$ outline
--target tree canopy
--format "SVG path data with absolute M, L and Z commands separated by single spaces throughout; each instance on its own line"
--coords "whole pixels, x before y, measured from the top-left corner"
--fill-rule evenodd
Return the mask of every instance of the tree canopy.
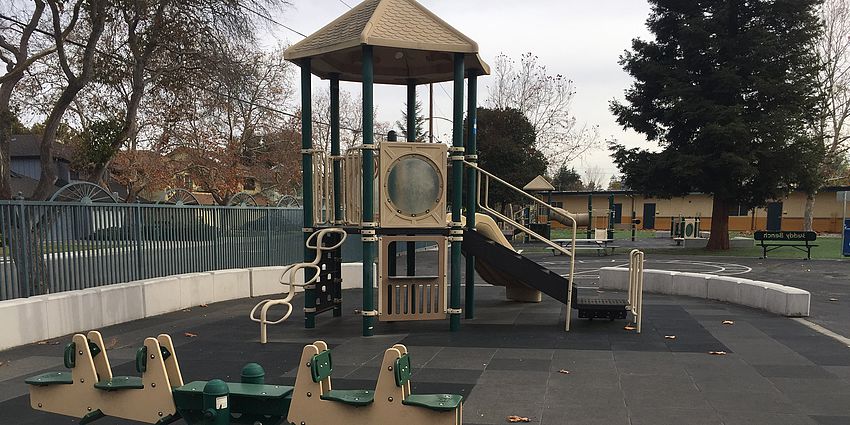
M 566 165 L 562 165 L 555 174 L 552 183 L 556 190 L 561 191 L 576 191 L 584 189 L 580 174 L 573 167 L 569 167 Z
M 479 163 L 483 169 L 496 173 L 503 179 L 515 186 L 522 187 L 537 176 L 545 173 L 547 166 L 546 158 L 535 146 L 536 134 L 532 125 L 522 112 L 514 108 L 500 109 L 478 108 L 478 131 L 477 135 Z M 521 202 L 522 198 L 497 186 L 491 186 L 491 203 L 495 205 Z
M 647 25 L 655 40 L 635 39 L 619 63 L 636 80 L 626 91 L 624 101 L 612 101 L 610 107 L 620 125 L 638 131 L 660 146 L 661 150 L 629 149 L 613 142 L 610 147 L 626 186 L 653 196 L 669 197 L 699 191 L 714 195 L 710 249 L 728 249 L 728 205 L 737 204 L 753 207 L 783 196 L 809 177 L 818 148 L 806 134 L 805 125 L 816 106 L 815 90 L 817 65 L 811 46 L 820 29 L 815 10 L 820 0 L 779 1 L 709 0 L 650 0 L 652 10 Z

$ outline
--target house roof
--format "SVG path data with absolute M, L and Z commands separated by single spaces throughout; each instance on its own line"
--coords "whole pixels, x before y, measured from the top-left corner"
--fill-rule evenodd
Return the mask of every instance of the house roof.
M 397 84 L 441 82 L 453 80 L 453 53 L 465 53 L 465 71 L 485 75 L 490 73 L 489 67 L 478 55 L 478 44 L 414 0 L 366 0 L 335 20 L 285 51 L 284 56 L 289 61 L 297 62 L 311 58 L 311 71 L 322 78 L 328 78 L 335 73 L 343 81 L 361 81 L 362 45 L 373 46 L 375 82 L 383 84 Z
M 41 154 L 40 149 L 41 135 L 26 134 L 28 135 L 12 135 L 10 143 L 10 158 L 40 158 Z M 70 148 L 58 141 L 54 146 L 53 154 L 54 158 L 66 162 L 70 162 L 71 156 Z
M 555 189 L 544 176 L 539 175 L 523 187 L 523 190 L 531 192 L 543 192 L 552 191 Z

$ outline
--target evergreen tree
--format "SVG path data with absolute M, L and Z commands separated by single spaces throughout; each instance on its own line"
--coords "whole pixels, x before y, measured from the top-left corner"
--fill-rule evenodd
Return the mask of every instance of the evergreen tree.
M 424 141 L 426 134 L 424 128 L 425 117 L 422 114 L 422 107 L 421 103 L 418 99 L 418 94 L 415 104 L 415 133 L 414 141 Z M 396 121 L 396 127 L 400 129 L 400 140 L 407 140 L 407 106 L 405 103 L 405 107 L 402 111 L 402 118 L 400 121 Z
M 573 168 L 566 165 L 562 165 L 555 174 L 552 184 L 557 191 L 576 191 L 584 189 L 580 174 Z
M 810 47 L 821 29 L 815 12 L 820 0 L 650 0 L 652 11 L 647 24 L 655 39 L 651 41 L 635 39 L 619 63 L 636 80 L 625 94 L 625 102 L 613 101 L 610 106 L 619 124 L 645 134 L 648 140 L 661 146 L 661 150 L 629 149 L 612 142 L 613 158 L 623 173 L 623 185 L 651 196 L 671 197 L 697 190 L 714 196 L 709 249 L 729 249 L 728 206 L 739 204 L 751 208 L 782 197 L 808 178 L 812 163 L 814 144 L 805 136 L 805 121 L 815 108 L 816 57 Z
M 494 173 L 511 184 L 520 188 L 537 176 L 545 173 L 547 168 L 546 158 L 536 147 L 536 134 L 532 125 L 522 112 L 514 108 L 499 109 L 478 108 L 478 127 L 477 140 L 479 164 L 483 169 Z M 490 187 L 490 205 L 500 204 L 503 208 L 510 203 L 521 204 L 527 202 L 524 198 L 494 182 Z M 464 130 L 468 124 L 465 119 Z

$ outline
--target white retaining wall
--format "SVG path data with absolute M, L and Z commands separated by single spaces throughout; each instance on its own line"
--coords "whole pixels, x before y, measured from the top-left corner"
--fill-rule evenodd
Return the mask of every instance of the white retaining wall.
M 810 292 L 800 289 L 768 282 L 758 281 L 730 276 L 726 276 L 658 270 L 644 270 L 644 288 L 645 292 L 673 295 L 678 295 L 717 300 L 751 307 L 790 317 L 807 317 L 810 312 Z M 600 270 L 600 289 L 628 290 L 628 268 L 605 267 Z
M 79 332 L 173 312 L 205 304 L 249 297 L 263 297 L 282 294 L 287 288 L 279 283 L 284 266 L 276 266 L 194 273 L 145 280 L 0 302 L 0 320 L 3 330 L 0 334 L 0 350 Z M 346 263 L 342 266 L 343 290 L 362 287 L 362 263 Z M 303 282 L 303 272 L 298 271 L 297 279 Z

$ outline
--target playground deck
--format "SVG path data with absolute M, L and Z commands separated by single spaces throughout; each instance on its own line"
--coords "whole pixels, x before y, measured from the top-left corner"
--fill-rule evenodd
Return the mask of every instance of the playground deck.
M 133 353 L 144 337 L 166 331 L 172 335 L 186 382 L 214 377 L 236 381 L 243 363 L 256 360 L 266 368 L 267 382 L 293 385 L 295 368 L 303 345 L 321 337 L 334 348 L 334 388 L 368 388 L 374 385 L 383 351 L 397 341 L 407 345 L 412 355 L 414 392 L 445 392 L 465 395 L 464 424 L 505 424 L 509 415 L 525 417 L 538 424 L 850 424 L 850 349 L 794 321 L 754 310 L 696 299 L 646 295 L 643 334 L 624 331 L 622 322 L 574 320 L 572 333 L 562 332 L 564 305 L 546 298 L 540 305 L 503 302 L 503 289 L 483 286 L 479 288 L 477 319 L 464 322 L 459 333 L 449 333 L 445 322 L 379 324 L 375 337 L 361 338 L 359 317 L 352 315 L 362 296 L 359 290 L 346 291 L 343 318 L 321 317 L 315 330 L 306 330 L 297 318 L 270 329 L 270 344 L 258 344 L 258 328 L 245 317 L 255 300 L 237 300 L 102 329 L 116 372 L 131 375 Z M 30 410 L 23 378 L 61 365 L 61 345 L 46 344 L 21 347 L 0 353 L 0 422 L 7 424 L 71 424 L 71 419 Z M 128 424 L 108 417 L 102 423 Z M 709 355 L 709 351 L 725 351 L 727 355 Z M 734 325 L 723 325 L 723 320 L 734 320 Z

